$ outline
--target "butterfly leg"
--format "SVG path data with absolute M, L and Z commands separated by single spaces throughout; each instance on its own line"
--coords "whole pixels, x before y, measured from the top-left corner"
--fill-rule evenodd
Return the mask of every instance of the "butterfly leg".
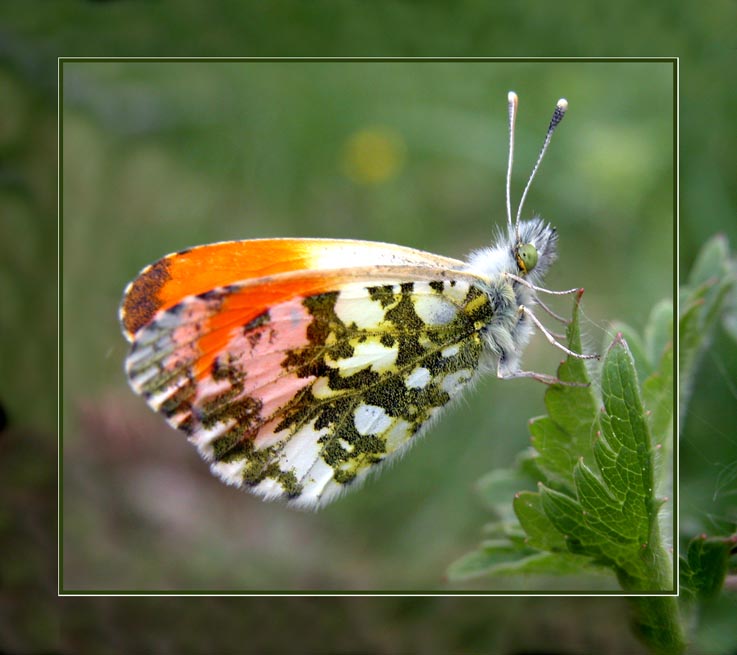
M 504 379 L 530 378 L 548 385 L 559 385 L 571 387 L 588 387 L 589 383 L 584 383 L 569 381 L 565 381 L 551 375 L 529 371 L 524 371 L 517 369 L 510 369 L 508 361 L 503 357 L 499 361 L 497 368 L 497 379 Z
M 497 372 L 498 379 L 530 378 L 548 385 L 553 385 L 558 384 L 566 386 L 580 386 L 584 387 L 589 385 L 586 384 L 564 381 L 554 376 L 530 371 L 523 371 L 519 370 L 515 371 L 503 371 L 503 366 L 500 360 L 500 363 Z
M 576 293 L 582 293 L 583 289 L 579 287 L 566 290 L 558 291 L 548 289 L 534 285 L 527 280 L 511 273 L 506 273 L 507 277 L 535 291 L 546 293 L 552 295 L 570 295 Z
M 527 280 L 514 274 L 506 273 L 507 277 L 537 292 L 546 293 L 552 295 L 568 295 L 576 293 L 583 294 L 583 288 L 576 288 L 560 291 L 555 291 L 534 285 Z M 535 299 L 537 303 L 546 313 L 563 324 L 568 325 L 570 321 L 552 311 L 549 307 L 538 298 Z
M 554 312 L 544 303 L 538 298 L 536 298 L 536 303 L 549 315 L 556 320 L 560 322 L 565 325 L 569 325 L 570 321 L 569 319 L 565 319 Z
M 526 315 L 547 339 L 550 344 L 558 348 L 570 356 L 580 359 L 599 359 L 599 355 L 597 354 L 588 355 L 574 352 L 558 341 L 555 338 L 543 325 L 531 311 L 522 304 L 518 309 L 521 315 Z

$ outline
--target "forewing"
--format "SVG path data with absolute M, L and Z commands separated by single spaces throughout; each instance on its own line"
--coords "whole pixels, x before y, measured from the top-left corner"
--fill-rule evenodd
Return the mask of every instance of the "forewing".
M 344 269 L 349 267 L 384 266 L 404 266 L 450 270 L 464 268 L 463 262 L 410 248 L 377 242 L 355 240 L 278 238 L 223 242 L 195 247 L 168 255 L 143 269 L 135 280 L 127 286 L 120 312 L 124 335 L 131 342 L 136 332 L 152 320 L 156 313 L 174 306 L 189 296 L 204 293 L 217 288 L 250 280 L 258 280 L 289 272 Z
M 494 314 L 488 297 L 475 283 L 475 278 L 428 267 L 397 266 L 285 273 L 219 288 L 183 300 L 158 314 L 137 332 L 126 366 L 132 387 L 175 427 L 182 429 L 225 482 L 246 488 L 267 499 L 285 499 L 298 506 L 321 506 L 384 462 L 404 450 L 435 415 L 476 375 L 483 346 L 481 331 Z

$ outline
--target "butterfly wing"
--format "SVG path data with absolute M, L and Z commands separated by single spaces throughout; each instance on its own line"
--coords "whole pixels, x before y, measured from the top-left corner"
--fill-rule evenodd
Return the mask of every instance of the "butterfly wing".
M 494 310 L 473 276 L 431 265 L 421 267 L 415 264 L 288 271 L 213 288 L 158 311 L 150 322 L 136 330 L 126 369 L 133 388 L 174 427 L 184 430 L 217 475 L 228 483 L 245 488 L 267 499 L 286 499 L 293 505 L 320 507 L 408 446 L 433 417 L 475 376 L 484 347 L 479 329 L 490 321 Z

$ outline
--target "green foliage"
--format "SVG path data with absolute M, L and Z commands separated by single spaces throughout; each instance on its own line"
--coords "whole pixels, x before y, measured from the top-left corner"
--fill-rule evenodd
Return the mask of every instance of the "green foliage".
M 720 319 L 727 335 L 737 339 L 735 316 L 737 305 L 737 264 L 724 235 L 717 235 L 707 242 L 696 258 L 686 285 L 681 288 L 679 327 L 680 339 L 679 359 L 681 382 L 681 413 L 685 424 L 686 410 L 703 354 L 709 349 Z M 737 538 L 733 511 L 727 511 L 724 531 L 732 534 L 708 536 L 703 534 L 692 537 L 680 559 L 680 588 L 685 607 L 691 614 L 694 634 L 697 639 L 710 630 L 733 630 L 733 621 L 719 615 L 726 603 L 727 609 L 733 604 L 721 593 L 730 570 L 730 559 L 737 551 Z M 718 525 L 721 521 L 712 521 L 711 526 Z
M 496 536 L 449 567 L 449 577 L 456 580 L 484 575 L 527 574 L 568 575 L 588 573 L 614 574 L 621 588 L 630 593 L 674 591 L 671 555 L 661 539 L 659 515 L 665 499 L 655 496 L 669 478 L 669 447 L 673 434 L 673 373 L 672 306 L 662 302 L 654 307 L 644 338 L 623 324 L 604 355 L 600 378 L 600 397 L 596 395 L 583 360 L 569 357 L 558 367 L 558 379 L 572 384 L 551 386 L 544 397 L 548 415 L 530 421 L 533 450 L 520 459 L 515 471 L 497 471 L 484 477 L 478 487 L 500 519 L 490 529 Z M 664 597 L 632 598 L 633 631 L 653 653 L 679 653 L 686 647 L 675 598 Z M 578 298 L 567 331 L 569 348 L 581 353 Z M 512 506 L 520 528 L 510 521 L 508 510 L 501 507 L 500 492 L 508 493 L 517 484 Z M 537 479 L 538 491 L 529 491 L 530 479 Z M 624 335 L 633 343 L 636 360 Z M 640 388 L 639 376 L 645 378 Z
M 680 303 L 679 334 L 680 410 L 683 415 L 687 406 L 693 386 L 693 380 L 701 355 L 710 344 L 714 327 L 720 317 L 724 316 L 724 322 L 727 332 L 737 339 L 735 315 L 736 302 L 734 294 L 737 277 L 737 265 L 734 259 L 730 257 L 728 241 L 723 235 L 717 235 L 707 242 L 700 252 L 690 272 L 687 284 L 680 289 Z
M 737 524 L 734 508 L 735 457 L 734 420 L 734 375 L 737 305 L 737 266 L 727 238 L 721 234 L 710 238 L 697 255 L 685 285 L 680 289 L 680 339 L 679 358 L 681 382 L 681 493 L 682 501 L 681 525 L 688 530 L 682 537 L 680 568 L 681 597 L 685 602 L 682 608 L 689 617 L 695 652 L 733 652 L 736 644 L 734 626 L 735 597 L 733 593 L 721 593 L 730 574 L 734 575 L 735 532 Z M 724 330 L 717 330 L 720 323 Z
M 450 577 L 457 579 L 481 575 L 540 573 L 561 575 L 613 571 L 622 589 L 628 592 L 665 591 L 672 589 L 672 559 L 661 541 L 659 515 L 664 501 L 657 492 L 670 486 L 674 383 L 673 304 L 665 300 L 654 307 L 642 337 L 626 324 L 615 324 L 617 334 L 606 353 L 601 367 L 600 401 L 592 387 L 552 385 L 545 396 L 548 415 L 530 421 L 533 449 L 519 459 L 515 470 L 490 472 L 478 484 L 483 498 L 501 520 L 491 526 L 496 537 L 450 567 Z M 685 407 L 700 358 L 709 345 L 714 327 L 721 318 L 729 334 L 735 311 L 736 266 L 724 237 L 716 236 L 702 248 L 686 284 L 680 291 L 680 334 L 681 410 Z M 709 537 L 703 534 L 691 540 L 680 564 L 681 591 L 691 606 L 718 598 L 729 572 L 730 558 L 737 549 L 737 535 Z M 686 647 L 676 598 L 658 596 L 631 598 L 633 631 L 652 653 L 680 653 Z M 580 384 L 590 382 L 583 361 L 569 357 L 558 369 L 559 379 Z M 570 349 L 581 351 L 577 305 L 567 333 Z M 518 525 L 510 519 L 510 497 Z M 534 480 L 538 480 L 538 491 L 530 490 Z
M 647 647 L 650 653 L 654 655 L 677 655 L 684 652 L 686 647 L 683 628 L 678 609 L 678 599 L 673 596 L 644 596 L 630 598 L 630 604 L 633 611 L 630 621 L 633 632 Z
M 726 537 L 709 537 L 702 535 L 694 538 L 689 542 L 685 556 L 681 556 L 680 571 L 681 591 L 686 599 L 707 600 L 716 596 L 721 592 L 728 570 L 730 556 L 737 551 L 737 534 Z
M 626 591 L 666 591 L 673 588 L 670 558 L 661 543 L 658 515 L 664 501 L 655 498 L 655 453 L 672 434 L 672 341 L 667 338 L 667 325 L 672 325 L 661 305 L 654 311 L 649 334 L 644 341 L 628 330 L 644 359 L 639 370 L 648 374 L 643 385 L 646 400 L 656 411 L 646 412 L 634 360 L 622 333 L 616 336 L 604 356 L 601 374 L 601 400 L 596 395 L 583 360 L 569 356 L 559 367 L 558 378 L 572 384 L 551 386 L 544 397 L 548 415 L 530 421 L 533 450 L 518 463 L 517 471 L 496 471 L 483 478 L 478 488 L 500 518 L 495 528 L 497 539 L 484 543 L 480 549 L 456 562 L 448 572 L 453 579 L 482 575 L 529 571 L 529 559 L 544 553 L 547 573 L 570 574 L 572 564 L 580 567 L 576 571 L 612 571 Z M 567 332 L 569 348 L 580 353 L 581 349 L 577 300 Z M 512 507 L 525 537 L 520 540 L 506 510 L 501 508 L 500 492 L 506 492 L 507 503 L 516 484 Z M 538 491 L 523 490 L 530 487 L 530 472 L 538 480 Z M 516 567 L 509 566 L 512 551 L 517 553 Z M 660 357 L 655 356 L 656 343 L 664 350 Z M 498 560 L 504 555 L 504 567 Z
M 500 540 L 490 540 L 482 543 L 479 549 L 466 554 L 454 562 L 448 569 L 448 576 L 454 580 L 463 580 L 477 577 L 481 574 L 492 575 L 514 575 L 518 574 L 539 575 L 575 575 L 587 570 L 591 565 L 586 559 L 576 555 L 561 553 L 547 553 L 529 549 L 520 549 L 506 541 Z M 590 572 L 595 573 L 600 572 L 592 567 Z

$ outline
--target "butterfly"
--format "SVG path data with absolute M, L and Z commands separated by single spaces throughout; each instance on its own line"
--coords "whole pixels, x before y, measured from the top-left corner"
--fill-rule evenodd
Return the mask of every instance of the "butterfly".
M 524 200 L 553 134 L 568 107 L 565 100 L 558 101 L 541 150 L 512 222 L 510 191 L 518 96 L 508 93 L 510 143 L 507 176 L 507 227 L 492 246 L 478 250 L 462 261 L 388 243 L 333 239 L 276 238 L 215 243 L 175 252 L 144 268 L 126 289 L 119 313 L 124 335 L 132 343 L 125 365 L 131 387 L 172 426 L 184 432 L 223 482 L 246 489 L 267 500 L 283 500 L 294 507 L 319 508 L 364 479 L 369 472 L 403 453 L 446 407 L 485 370 L 495 370 L 499 378 L 530 377 L 551 384 L 560 382 L 552 376 L 521 370 L 520 357 L 535 328 L 566 354 L 583 358 L 596 357 L 571 352 L 546 329 L 530 308 L 538 306 L 554 315 L 538 297 L 539 292 L 569 294 L 580 290 L 553 292 L 538 286 L 556 257 L 556 230 L 539 217 L 520 221 Z

